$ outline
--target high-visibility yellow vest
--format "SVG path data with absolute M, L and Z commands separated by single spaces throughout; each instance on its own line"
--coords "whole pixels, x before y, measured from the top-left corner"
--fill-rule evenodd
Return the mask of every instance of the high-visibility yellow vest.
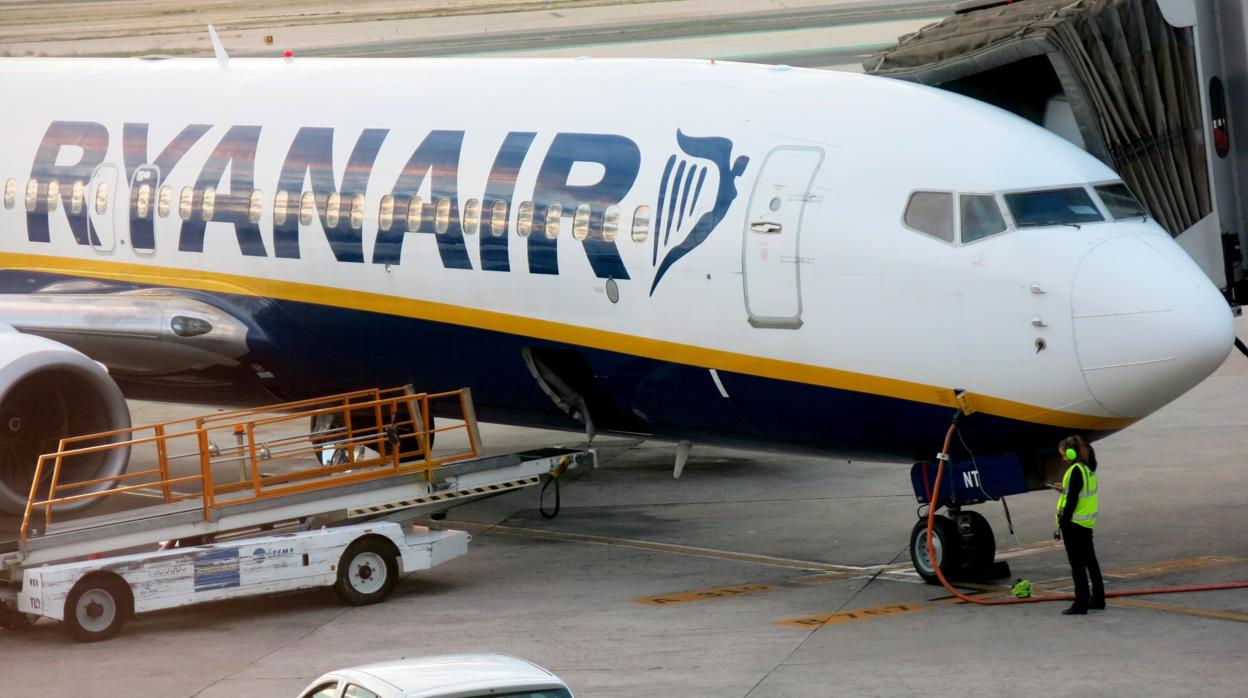
M 1071 474 L 1077 467 L 1080 471 L 1083 479 L 1083 486 L 1079 494 L 1072 520 L 1072 522 L 1090 529 L 1095 527 L 1098 509 L 1097 488 L 1097 480 L 1095 474 L 1085 465 L 1081 463 L 1073 463 L 1066 472 L 1062 481 L 1062 490 L 1057 503 L 1057 519 L 1059 523 L 1067 502 L 1067 492 Z

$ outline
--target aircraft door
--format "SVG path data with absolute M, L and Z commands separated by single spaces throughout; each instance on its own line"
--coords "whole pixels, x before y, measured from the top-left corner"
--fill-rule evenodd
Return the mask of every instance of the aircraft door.
M 118 168 L 111 164 L 103 164 L 96 168 L 90 181 L 87 194 L 88 218 L 88 236 L 92 246 L 98 252 L 111 252 L 115 245 L 115 202 L 117 195 Z
M 823 149 L 785 146 L 773 150 L 765 159 L 750 199 L 743 245 L 743 268 L 746 309 L 751 326 L 763 328 L 796 329 L 802 325 L 800 287 L 800 230 L 811 184 L 824 156 Z
M 157 190 L 160 183 L 160 169 L 153 165 L 142 165 L 135 170 L 130 183 L 129 194 L 129 208 L 125 215 L 129 219 L 130 241 L 132 249 L 139 254 L 149 255 L 155 253 L 155 241 L 154 224 L 157 205 Z M 162 204 L 168 206 L 169 202 Z

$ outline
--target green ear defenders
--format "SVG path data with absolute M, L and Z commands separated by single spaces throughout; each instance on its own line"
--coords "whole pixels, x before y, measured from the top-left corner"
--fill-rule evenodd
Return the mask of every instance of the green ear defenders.
M 1078 460 L 1078 455 L 1077 451 L 1073 448 L 1067 448 L 1064 453 L 1067 460 L 1073 463 Z

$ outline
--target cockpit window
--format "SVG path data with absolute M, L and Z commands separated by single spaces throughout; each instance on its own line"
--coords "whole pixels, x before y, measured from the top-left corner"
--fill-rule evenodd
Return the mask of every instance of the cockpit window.
M 906 208 L 904 220 L 906 226 L 915 230 L 949 242 L 954 242 L 953 196 L 951 193 L 937 192 L 920 192 L 913 193 Z
M 1110 215 L 1116 220 L 1147 217 L 1148 213 L 1124 183 L 1116 183 L 1105 185 L 1100 185 L 1095 188 Z
M 1105 221 L 1088 192 L 1082 188 L 1051 190 L 1005 194 L 1005 200 L 1018 228 L 1054 226 L 1100 222 Z
M 988 195 L 961 195 L 960 200 L 961 230 L 961 241 L 965 244 L 1005 232 L 1007 228 L 1004 218 L 994 195 Z

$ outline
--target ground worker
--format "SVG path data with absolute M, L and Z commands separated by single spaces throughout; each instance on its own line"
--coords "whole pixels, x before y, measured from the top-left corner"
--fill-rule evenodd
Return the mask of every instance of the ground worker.
M 1072 436 L 1063 440 L 1059 446 L 1059 453 L 1068 467 L 1060 485 L 1054 487 L 1060 494 L 1057 504 L 1057 527 L 1064 544 L 1072 570 L 1075 593 L 1075 600 L 1071 607 L 1061 612 L 1065 615 L 1085 615 L 1089 609 L 1105 610 L 1105 602 L 1103 580 L 1094 549 L 1093 532 L 1096 522 L 1098 506 L 1098 489 L 1095 453 L 1085 439 L 1079 436 Z M 1089 593 L 1089 575 L 1091 579 L 1091 592 Z

